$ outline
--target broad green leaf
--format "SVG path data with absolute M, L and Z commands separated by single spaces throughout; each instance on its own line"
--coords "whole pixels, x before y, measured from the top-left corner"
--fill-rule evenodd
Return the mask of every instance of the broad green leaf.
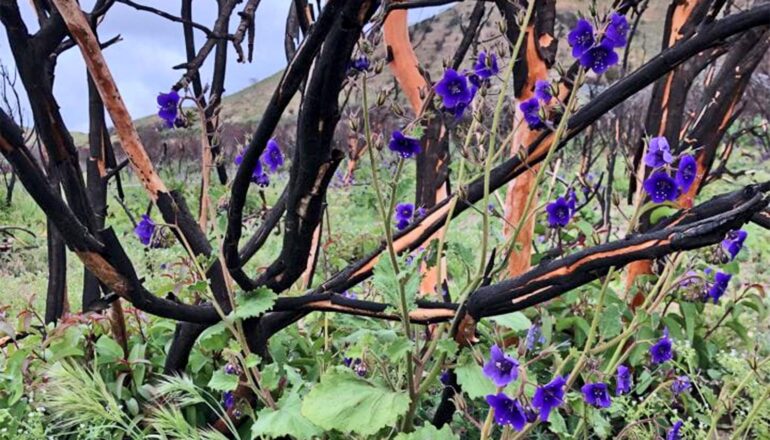
M 260 356 L 257 355 L 253 353 L 249 353 L 245 358 L 245 366 L 248 368 L 252 368 L 257 366 L 261 360 Z
M 203 331 L 199 339 L 201 347 L 208 350 L 221 350 L 226 344 L 229 338 L 229 335 L 226 329 L 224 322 L 220 322 Z
M 437 343 L 436 350 L 436 354 L 440 354 L 444 353 L 448 355 L 452 355 L 457 352 L 458 346 L 457 342 L 452 339 L 442 339 Z
M 271 438 L 285 436 L 290 436 L 299 440 L 308 439 L 321 436 L 324 432 L 301 414 L 301 407 L 302 403 L 297 393 L 293 392 L 284 395 L 278 403 L 278 409 L 274 410 L 269 408 L 264 408 L 258 413 L 255 421 L 251 429 L 252 439 Z
M 695 321 L 697 314 L 697 310 L 695 305 L 689 302 L 684 301 L 680 303 L 680 307 L 685 320 L 685 324 L 687 340 L 691 342 L 693 341 L 695 329 Z
M 405 358 L 411 351 L 414 345 L 414 342 L 404 337 L 399 337 L 399 338 L 390 343 L 385 350 L 385 354 L 387 355 L 391 362 L 396 362 L 400 360 Z
M 599 331 L 604 338 L 611 338 L 617 336 L 623 329 L 623 324 L 621 317 L 623 313 L 617 304 L 611 304 L 603 309 L 601 318 L 599 321 Z
M 558 434 L 570 434 L 567 430 L 567 426 L 565 421 L 563 417 L 558 410 L 559 409 L 555 409 L 550 413 L 548 426 L 551 432 Z
M 338 367 L 329 370 L 322 377 L 320 382 L 305 396 L 301 409 L 302 415 L 325 430 L 335 430 L 345 433 L 357 433 L 363 435 L 372 435 L 385 427 L 394 426 L 400 416 L 408 410 L 409 398 L 405 392 L 394 392 L 358 377 L 345 368 Z
M 123 358 L 123 350 L 119 344 L 107 335 L 102 335 L 98 340 L 95 346 L 99 363 L 111 363 Z
M 399 433 L 394 440 L 441 440 L 460 439 L 457 435 L 452 432 L 448 425 L 444 425 L 440 430 L 431 424 L 427 424 L 410 433 Z
M 270 309 L 273 305 L 277 297 L 277 295 L 269 289 L 265 288 L 261 288 L 247 293 L 239 294 L 236 298 L 236 302 L 237 306 L 235 310 L 235 318 L 244 319 L 258 317 Z
M 491 380 L 484 376 L 481 366 L 476 363 L 471 356 L 463 356 L 459 365 L 454 369 L 457 376 L 458 384 L 461 385 L 463 391 L 472 399 L 478 398 L 490 394 L 494 394 L 496 390 L 495 386 Z
M 493 321 L 498 325 L 505 327 L 517 332 L 526 331 L 531 327 L 532 323 L 522 312 L 517 312 L 519 311 L 488 318 Z
M 214 372 L 208 384 L 209 388 L 219 391 L 232 391 L 237 387 L 238 383 L 238 376 L 236 375 L 225 373 L 222 369 L 214 371 Z

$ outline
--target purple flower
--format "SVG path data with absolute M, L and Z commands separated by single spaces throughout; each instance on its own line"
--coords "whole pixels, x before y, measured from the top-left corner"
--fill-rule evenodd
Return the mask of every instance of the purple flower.
M 671 386 L 672 391 L 677 395 L 681 394 L 681 393 L 689 391 L 692 385 L 690 380 L 688 376 L 677 376 Z
M 683 425 L 683 422 L 680 420 L 676 422 L 672 426 L 667 433 L 666 438 L 666 440 L 679 440 L 680 436 L 679 431 Z
M 344 297 L 349 299 L 353 299 L 353 300 L 357 299 L 357 295 L 355 293 L 349 292 L 347 289 L 340 294 Z
M 586 51 L 580 56 L 579 61 L 584 68 L 592 70 L 597 74 L 602 74 L 612 66 L 618 63 L 619 57 L 613 48 L 613 43 L 609 40 L 604 40 L 598 45 L 592 47 Z
M 502 392 L 495 395 L 491 394 L 486 396 L 486 400 L 490 406 L 494 409 L 494 418 L 497 424 L 502 426 L 506 425 L 510 425 L 517 431 L 521 431 L 527 422 L 527 418 L 523 408 L 517 400 L 510 398 Z
M 541 344 L 545 343 L 545 338 L 541 331 L 540 325 L 536 324 L 532 324 L 529 328 L 526 336 L 525 343 L 528 350 L 533 350 L 538 342 Z
M 605 30 L 604 38 L 612 43 L 613 47 L 619 48 L 624 46 L 627 44 L 626 37 L 629 29 L 629 25 L 625 16 L 614 12 L 610 16 L 610 22 Z
M 148 215 L 142 213 L 142 218 L 136 226 L 134 230 L 135 235 L 139 238 L 140 242 L 146 246 L 151 244 L 150 243 L 156 228 L 156 225 Z
M 649 142 L 649 146 L 648 151 L 645 157 L 645 161 L 646 165 L 652 168 L 660 167 L 673 162 L 673 157 L 670 152 L 670 145 L 665 137 L 654 137 Z
M 233 161 L 236 166 L 240 166 L 241 162 L 242 164 L 243 157 L 242 153 L 240 153 L 236 155 Z
M 597 408 L 607 408 L 611 406 L 611 398 L 608 391 L 608 386 L 604 383 L 586 383 L 581 389 L 585 402 Z
M 738 230 L 736 231 L 730 231 L 722 241 L 721 243 L 721 247 L 725 254 L 729 256 L 729 261 L 733 261 L 742 248 L 745 240 L 747 237 L 747 232 L 742 230 Z
M 546 206 L 546 210 L 548 215 L 548 223 L 550 228 L 558 228 L 565 227 L 569 222 L 572 216 L 572 210 L 569 203 L 562 197 L 558 197 L 557 199 Z
M 421 218 L 425 216 L 426 214 L 426 209 L 423 207 L 419 207 L 416 211 L 416 216 L 417 218 Z
M 446 386 L 451 386 L 452 381 L 451 374 L 448 370 L 445 370 L 440 374 L 439 379 L 442 384 Z
M 250 180 L 254 183 L 261 187 L 265 187 L 269 185 L 269 176 L 264 172 L 260 161 L 258 161 L 253 172 Z
M 477 61 L 474 66 L 475 74 L 480 78 L 485 80 L 495 75 L 499 72 L 499 69 L 496 55 L 492 53 L 489 57 L 483 50 L 478 55 Z
M 715 280 L 709 289 L 707 293 L 708 295 L 713 301 L 716 304 L 725 292 L 731 279 L 732 275 L 720 271 L 715 274 Z
M 540 105 L 537 98 L 531 98 L 520 103 L 519 107 L 530 130 L 535 130 L 544 128 L 545 124 L 540 114 Z
M 695 180 L 697 172 L 697 164 L 694 158 L 690 155 L 683 155 L 680 159 L 675 176 L 675 180 L 677 184 L 682 192 L 687 192 Z
M 566 198 L 570 211 L 570 216 L 574 215 L 576 211 L 577 203 L 577 197 L 575 192 L 574 189 L 570 188 L 567 193 L 567 198 Z
M 396 221 L 399 231 L 407 227 L 410 222 L 415 212 L 413 204 L 409 203 L 398 203 L 395 208 L 394 219 Z
M 451 110 L 461 104 L 467 105 L 472 99 L 473 95 L 469 87 L 465 76 L 452 69 L 447 69 L 444 74 L 443 78 L 436 84 L 435 89 L 436 93 L 442 98 L 444 107 Z
M 668 329 L 666 328 L 663 333 L 663 337 L 650 347 L 649 351 L 651 358 L 653 364 L 661 364 L 673 359 L 672 342 L 669 336 Z
M 168 128 L 174 127 L 178 112 L 178 105 L 180 98 L 179 94 L 174 90 L 172 90 L 168 93 L 159 93 L 156 100 L 160 108 L 158 112 L 158 116 L 165 121 Z
M 616 395 L 622 395 L 630 392 L 632 384 L 632 376 L 629 368 L 623 364 L 618 367 L 616 378 Z
M 284 161 L 283 155 L 277 142 L 275 139 L 270 139 L 267 144 L 266 148 L 261 157 L 262 162 L 269 168 L 271 172 L 275 172 L 279 167 L 283 165 Z
M 234 365 L 230 363 L 227 363 L 224 368 L 225 373 L 229 375 L 234 375 L 238 374 L 238 368 Z
M 646 179 L 643 184 L 645 190 L 649 195 L 651 200 L 655 203 L 660 203 L 666 201 L 673 201 L 679 196 L 679 190 L 675 180 L 668 175 L 665 171 L 657 171 Z
M 232 409 L 235 403 L 235 400 L 234 395 L 232 391 L 228 391 L 224 393 L 223 394 L 223 405 L 226 410 L 228 410 Z
M 579 19 L 575 27 L 568 35 L 568 42 L 572 49 L 572 57 L 579 58 L 594 45 L 594 30 L 591 24 L 586 19 Z
M 363 55 L 351 61 L 350 66 L 351 68 L 360 72 L 368 71 L 370 67 L 370 62 L 367 57 Z
M 536 389 L 532 399 L 532 405 L 540 411 L 540 421 L 547 422 L 552 409 L 559 406 L 563 403 L 563 398 L 565 393 L 564 386 L 566 383 L 565 377 L 558 376 L 549 383 Z
M 490 359 L 485 364 L 483 368 L 483 373 L 499 387 L 503 387 L 516 380 L 518 376 L 519 363 L 512 357 L 507 355 L 496 345 L 491 347 Z
M 535 98 L 545 103 L 549 103 L 552 98 L 552 93 L 551 86 L 549 82 L 544 80 L 537 80 L 535 84 L 534 93 Z
M 388 145 L 389 149 L 397 153 L 404 158 L 409 158 L 420 153 L 421 148 L 419 139 L 406 136 L 400 131 L 397 130 L 392 133 L 391 139 Z

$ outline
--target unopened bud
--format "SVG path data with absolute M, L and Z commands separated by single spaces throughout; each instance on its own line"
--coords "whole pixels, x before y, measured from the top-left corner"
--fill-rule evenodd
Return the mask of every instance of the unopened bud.
M 406 114 L 405 113 L 403 108 L 399 103 L 395 102 L 391 105 L 391 111 L 397 116 L 402 117 Z
M 358 130 L 358 122 L 357 118 L 352 118 L 347 122 L 349 122 L 349 126 L 352 131 L 357 132 Z
M 383 106 L 387 98 L 387 92 L 385 89 L 381 89 L 378 94 L 376 102 L 377 102 L 377 106 Z
M 381 73 L 384 67 L 384 60 L 380 59 L 375 63 L 374 73 L 377 74 Z

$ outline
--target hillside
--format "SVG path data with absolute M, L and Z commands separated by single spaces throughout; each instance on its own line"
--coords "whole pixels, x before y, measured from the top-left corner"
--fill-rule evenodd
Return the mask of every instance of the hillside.
M 440 76 L 443 66 L 453 55 L 463 36 L 463 24 L 467 22 L 473 6 L 473 2 L 464 2 L 411 26 L 410 33 L 414 48 L 422 67 L 434 80 Z M 223 100 L 221 113 L 225 126 L 222 138 L 226 151 L 238 147 L 259 120 L 283 72 L 278 72 L 246 88 L 226 96 Z M 159 151 L 159 142 L 165 142 L 169 145 L 197 142 L 196 129 L 174 130 L 163 130 L 156 115 L 148 115 L 137 120 L 136 124 L 151 153 Z M 657 49 L 659 31 L 665 16 L 665 8 L 653 7 L 643 15 L 630 59 L 632 65 L 636 65 Z M 492 50 L 503 54 L 507 49 L 507 43 L 500 32 L 498 11 L 490 4 L 481 33 L 481 46 L 469 50 L 469 59 L 479 50 Z M 577 18 L 576 11 L 583 11 L 587 7 L 582 0 L 558 1 L 556 32 L 561 41 Z M 369 83 L 373 90 L 392 87 L 394 79 L 386 67 L 381 74 L 375 76 Z M 293 126 L 299 101 L 295 99 L 284 114 L 283 129 Z M 564 64 L 572 62 L 563 42 L 559 48 L 559 60 Z M 384 43 L 375 48 L 375 60 L 385 57 Z M 87 136 L 75 132 L 77 145 L 87 144 Z M 468 60 L 463 64 L 467 69 L 472 61 Z M 610 3 L 604 0 L 599 5 Z

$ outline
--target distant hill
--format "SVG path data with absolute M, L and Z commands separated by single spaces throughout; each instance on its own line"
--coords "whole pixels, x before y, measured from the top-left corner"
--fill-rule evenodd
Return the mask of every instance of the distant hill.
M 411 39 L 421 66 L 434 81 L 441 75 L 443 65 L 451 59 L 463 36 L 463 26 L 467 21 L 475 2 L 462 2 L 432 17 L 410 26 Z M 226 96 L 223 100 L 221 112 L 224 122 L 222 141 L 226 151 L 233 151 L 242 143 L 260 119 L 283 72 L 279 71 L 269 77 L 241 90 Z M 183 155 L 189 154 L 198 149 L 198 138 L 197 129 L 167 130 L 162 128 L 159 120 L 154 114 L 137 119 L 136 125 L 151 155 L 160 154 L 162 142 L 177 148 L 181 145 Z M 665 17 L 665 5 L 654 3 L 641 19 L 630 60 L 632 65 L 636 65 L 656 52 L 660 44 L 659 33 Z M 480 35 L 478 47 L 470 49 L 468 57 L 473 57 L 478 50 L 492 50 L 502 53 L 506 52 L 508 43 L 500 32 L 499 24 L 500 18 L 497 10 L 491 2 L 487 8 L 487 15 Z M 563 38 L 577 19 L 577 11 L 587 12 L 588 2 L 579 0 L 559 0 L 558 4 L 556 34 L 560 37 L 559 58 L 564 65 L 571 61 Z M 369 83 L 373 90 L 394 86 L 394 79 L 386 67 L 381 74 L 374 77 Z M 287 130 L 295 121 L 299 100 L 295 99 L 284 114 L 283 130 Z M 87 144 L 87 136 L 81 133 L 73 133 L 77 144 L 83 146 Z M 375 51 L 375 58 L 383 58 L 385 53 L 383 42 Z M 473 60 L 465 60 L 462 68 L 470 68 Z M 599 5 L 610 4 L 608 0 L 600 0 Z M 176 152 L 168 151 L 164 153 L 176 157 Z

